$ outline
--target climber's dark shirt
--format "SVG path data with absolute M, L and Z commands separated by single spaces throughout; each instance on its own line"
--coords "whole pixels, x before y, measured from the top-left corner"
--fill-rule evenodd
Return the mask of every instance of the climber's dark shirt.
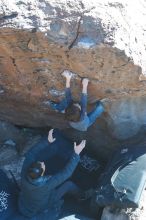
M 92 125 L 95 121 L 97 117 L 98 117 L 104 112 L 104 108 L 101 102 L 99 100 L 97 105 L 96 103 L 96 107 L 93 111 L 95 116 L 93 117 L 91 117 L 91 113 L 87 114 L 87 94 L 83 93 L 82 92 L 81 97 L 80 103 L 81 109 L 80 120 L 77 122 L 69 122 L 70 126 L 77 130 L 82 131 L 87 131 L 88 127 Z M 62 113 L 64 113 L 66 108 L 67 108 L 72 101 L 72 97 L 70 88 L 66 88 L 65 91 L 65 97 L 60 103 L 56 103 L 50 102 L 50 104 L 51 108 Z

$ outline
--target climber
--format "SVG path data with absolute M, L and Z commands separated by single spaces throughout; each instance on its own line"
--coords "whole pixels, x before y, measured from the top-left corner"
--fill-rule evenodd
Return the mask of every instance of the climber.
M 96 120 L 96 118 L 100 116 L 104 111 L 104 107 L 101 101 L 96 101 L 96 105 L 94 110 L 87 114 L 87 91 L 89 80 L 88 78 L 84 78 L 82 81 L 82 89 L 81 102 L 79 103 L 73 101 L 72 99 L 70 87 L 70 82 L 72 77 L 72 73 L 70 71 L 66 70 L 62 73 L 62 76 L 66 78 L 65 98 L 59 103 L 55 103 L 51 101 L 50 104 L 51 108 L 62 113 L 65 113 L 65 117 L 69 122 L 70 126 L 80 131 L 87 131 L 88 127 L 92 125 Z
M 57 220 L 60 213 L 61 207 L 63 203 L 62 197 L 67 193 L 74 194 L 78 194 L 80 191 L 79 187 L 71 181 L 66 181 L 72 174 L 77 166 L 80 159 L 80 153 L 84 148 L 87 141 L 83 140 L 79 145 L 74 144 L 74 150 L 70 159 L 68 163 L 64 169 L 56 174 L 52 176 L 45 175 L 45 166 L 44 162 L 37 161 L 31 164 L 26 171 L 25 175 L 22 175 L 21 186 L 21 190 L 19 195 L 18 204 L 19 210 L 21 214 L 27 217 L 32 217 L 42 212 L 50 212 L 54 211 Z M 49 147 L 56 148 L 51 144 L 57 140 L 53 137 L 53 129 L 51 129 L 48 135 Z M 54 153 L 56 150 L 54 148 Z

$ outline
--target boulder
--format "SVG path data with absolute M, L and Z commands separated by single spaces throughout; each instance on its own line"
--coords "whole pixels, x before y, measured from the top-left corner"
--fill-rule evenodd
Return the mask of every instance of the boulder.
M 64 97 L 64 80 L 61 76 L 61 72 L 66 69 L 75 73 L 72 83 L 72 90 L 75 100 L 79 100 L 81 88 L 80 83 L 82 77 L 89 77 L 90 81 L 89 90 L 89 109 L 91 109 L 90 104 L 98 99 L 107 98 L 111 100 L 110 104 L 103 115 L 89 131 L 89 140 L 103 156 L 116 146 L 124 140 L 132 137 L 138 134 L 146 123 L 145 115 L 146 113 L 146 66 L 145 58 L 146 54 L 146 33 L 145 29 L 146 23 L 145 14 L 146 2 L 143 0 L 135 0 L 135 2 L 123 0 L 100 0 L 96 1 L 92 0 L 88 1 L 84 0 L 18 0 L 6 0 L 0 2 L 0 119 L 8 121 L 17 125 L 32 127 L 37 127 L 52 126 L 67 130 L 68 135 L 68 124 L 65 120 L 63 115 L 57 113 L 50 109 L 48 100 L 59 101 Z

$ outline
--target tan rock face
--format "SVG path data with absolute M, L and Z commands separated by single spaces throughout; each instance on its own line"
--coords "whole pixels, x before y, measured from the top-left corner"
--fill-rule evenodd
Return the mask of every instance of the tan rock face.
M 146 113 L 145 98 L 146 94 L 145 71 L 145 62 L 143 57 L 146 55 L 145 48 L 145 33 L 144 29 L 145 25 L 145 19 L 135 19 L 135 10 L 138 9 L 137 15 L 142 17 L 144 13 L 142 3 L 145 5 L 144 1 L 136 1 L 135 7 L 130 3 L 123 1 L 114 2 L 100 1 L 90 1 L 87 5 L 87 1 L 49 1 L 45 0 L 37 1 L 21 1 L 15 0 L 9 1 L 1 1 L 0 18 L 0 119 L 9 121 L 18 125 L 33 126 L 52 126 L 61 128 L 65 128 L 68 126 L 64 119 L 64 116 L 54 112 L 48 106 L 48 99 L 59 101 L 64 95 L 64 79 L 60 76 L 63 70 L 68 69 L 76 74 L 72 82 L 72 89 L 75 99 L 79 100 L 80 92 L 81 88 L 80 83 L 82 77 L 89 77 L 90 81 L 89 90 L 89 104 L 97 99 L 106 97 L 111 99 L 111 103 L 106 112 L 89 131 L 89 141 L 94 132 L 97 139 L 93 145 L 97 145 L 97 142 L 106 148 L 109 143 L 114 147 L 117 141 L 113 142 L 113 138 L 126 139 L 135 135 L 140 131 L 141 127 L 146 124 L 145 117 Z M 97 137 L 97 133 L 100 135 L 100 142 Z

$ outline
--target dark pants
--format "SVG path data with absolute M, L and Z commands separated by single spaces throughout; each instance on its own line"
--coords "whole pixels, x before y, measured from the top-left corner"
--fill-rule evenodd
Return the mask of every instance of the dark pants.
M 66 194 L 75 195 L 76 195 L 81 192 L 80 188 L 74 183 L 71 181 L 67 181 L 65 182 L 61 185 L 61 186 L 56 189 L 56 196 L 58 199 L 58 200 L 65 196 Z

